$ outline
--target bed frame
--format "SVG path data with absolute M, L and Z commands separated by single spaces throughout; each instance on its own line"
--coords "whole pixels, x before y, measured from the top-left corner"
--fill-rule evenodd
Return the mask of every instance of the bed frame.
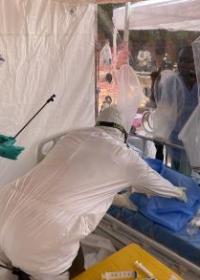
M 148 237 L 136 230 L 118 220 L 110 215 L 106 214 L 96 230 L 96 233 L 101 235 L 111 240 L 116 249 L 120 249 L 125 246 L 131 243 L 135 243 L 139 245 L 158 259 L 176 272 L 186 280 L 200 280 L 200 267 L 185 259 L 166 247 L 162 245 L 156 241 Z

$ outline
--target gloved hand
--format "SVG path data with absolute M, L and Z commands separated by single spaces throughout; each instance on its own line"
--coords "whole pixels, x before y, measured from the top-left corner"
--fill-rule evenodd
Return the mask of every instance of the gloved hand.
M 16 160 L 21 152 L 25 149 L 23 148 L 25 147 L 15 146 L 14 145 L 16 141 L 14 137 L 2 135 L 0 133 L 0 156 L 6 158 Z
M 24 147 L 17 146 L 11 145 L 7 145 L 6 143 L 4 144 L 0 144 L 0 156 L 6 158 L 16 160 L 21 152 L 24 150 Z
M 130 199 L 129 201 L 129 197 L 128 193 L 124 193 L 122 194 L 116 194 L 113 201 L 113 205 L 119 207 L 124 207 L 129 209 L 130 210 L 137 211 L 137 206 L 132 203 Z
M 180 196 L 176 198 L 180 200 L 181 200 L 186 203 L 187 202 L 187 198 L 186 189 L 185 187 L 178 187 L 178 188 L 180 191 Z
M 0 133 L 0 144 L 13 145 L 16 141 L 14 137 L 2 135 Z

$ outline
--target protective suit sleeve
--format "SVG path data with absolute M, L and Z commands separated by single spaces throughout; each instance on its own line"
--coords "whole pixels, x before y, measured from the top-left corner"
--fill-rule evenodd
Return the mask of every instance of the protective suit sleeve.
M 148 166 L 146 162 L 142 160 L 138 154 L 132 150 L 129 150 L 129 160 L 127 166 L 127 174 L 131 183 L 132 187 L 132 192 L 137 191 L 135 192 L 143 193 L 149 195 L 158 195 L 164 197 L 168 197 L 170 198 L 175 197 L 182 200 L 185 200 L 185 194 L 183 189 L 178 187 L 173 186 L 170 182 L 163 178 L 156 172 Z

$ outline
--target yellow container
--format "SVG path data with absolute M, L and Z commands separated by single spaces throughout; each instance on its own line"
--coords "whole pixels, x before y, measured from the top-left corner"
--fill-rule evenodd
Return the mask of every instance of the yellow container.
M 135 244 L 131 244 L 111 256 L 107 258 L 103 261 L 95 265 L 90 268 L 85 272 L 79 275 L 78 277 L 74 278 L 74 280 L 102 280 L 102 274 L 106 272 L 137 271 L 138 275 L 137 280 L 142 280 L 147 278 L 147 274 L 146 274 L 139 268 L 135 265 L 135 261 L 140 263 L 153 274 L 156 280 L 184 280 L 170 269 L 148 253 L 139 246 Z M 125 278 L 123 280 L 129 280 L 132 278 Z

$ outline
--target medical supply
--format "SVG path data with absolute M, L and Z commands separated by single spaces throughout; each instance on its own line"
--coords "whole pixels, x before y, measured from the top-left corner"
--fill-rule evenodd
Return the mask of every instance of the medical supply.
M 134 279 L 138 279 L 134 277 L 135 273 L 131 271 L 122 271 L 120 272 L 106 272 L 102 274 L 102 280 L 112 280 L 117 279 L 115 280 L 123 279 L 128 279 L 126 278 Z
M 110 279 L 113 280 L 153 280 L 142 271 L 138 269 L 134 266 L 134 262 L 138 260 L 146 265 L 151 272 L 155 275 L 157 280 L 184 280 L 175 273 L 164 264 L 159 261 L 138 245 L 133 243 L 123 248 L 111 256 L 101 262 L 97 264 L 74 279 L 75 280 L 94 280 L 98 279 L 105 280 L 105 276 L 110 276 L 116 273 L 120 272 L 121 273 L 126 272 L 130 273 L 131 277 L 124 278 L 120 278 Z M 122 273 L 122 276 L 127 276 L 126 274 L 124 275 Z M 114 230 L 116 234 L 118 232 Z M 118 274 L 116 276 L 120 276 L 120 274 Z M 110 273 L 106 275 L 105 273 Z
M 137 269 L 141 270 L 143 272 L 152 280 L 156 280 L 156 279 L 152 272 L 147 269 L 141 262 L 137 261 L 136 260 L 134 264 L 137 268 Z

